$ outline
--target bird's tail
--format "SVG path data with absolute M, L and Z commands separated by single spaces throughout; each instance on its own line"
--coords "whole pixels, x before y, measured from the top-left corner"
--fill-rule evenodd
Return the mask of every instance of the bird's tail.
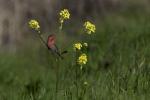
M 60 52 L 62 53 L 57 52 L 57 55 L 62 59 L 64 59 L 63 55 L 69 52 L 65 50 L 66 51 Z
M 61 52 L 61 55 L 63 55 L 69 52 L 65 50 L 66 51 Z

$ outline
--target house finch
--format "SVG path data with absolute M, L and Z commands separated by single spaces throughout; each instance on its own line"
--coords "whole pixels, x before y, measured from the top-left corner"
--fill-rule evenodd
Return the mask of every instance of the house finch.
M 48 49 L 52 51 L 52 53 L 58 55 L 62 60 L 63 58 L 63 56 L 62 55 L 68 52 L 66 51 L 60 52 L 58 48 L 55 43 L 56 39 L 54 34 L 48 36 L 47 45 Z

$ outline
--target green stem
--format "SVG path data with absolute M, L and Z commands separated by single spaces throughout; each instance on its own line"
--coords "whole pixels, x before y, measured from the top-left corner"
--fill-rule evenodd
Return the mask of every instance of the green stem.
M 58 59 L 60 58 L 56 59 L 56 65 L 57 63 L 56 70 L 56 82 L 55 89 L 56 87 L 55 94 L 55 100 L 59 99 L 56 97 L 58 97 L 58 93 L 59 81 L 59 69 L 60 63 L 60 59 Z M 62 27 L 62 23 L 61 26 L 59 28 L 59 33 L 61 33 Z
M 75 68 L 75 72 L 76 82 L 75 86 L 76 84 L 76 94 L 77 100 L 78 100 L 79 89 L 78 86 L 78 65 L 76 61 L 77 57 L 77 54 L 75 54 L 75 65 L 76 63 Z
M 56 87 L 55 94 L 55 100 L 57 100 L 58 92 L 59 80 L 59 59 L 56 59 L 56 65 L 57 63 L 56 70 L 56 84 L 55 89 Z
M 61 32 L 63 25 L 63 23 L 60 23 L 59 31 L 60 30 Z
M 47 48 L 47 45 L 46 40 L 45 42 L 41 35 L 41 33 L 38 33 L 38 36 L 41 41 L 41 43 L 45 45 Z

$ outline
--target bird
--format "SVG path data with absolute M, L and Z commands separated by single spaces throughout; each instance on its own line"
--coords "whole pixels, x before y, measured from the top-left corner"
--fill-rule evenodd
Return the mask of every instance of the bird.
M 58 56 L 62 59 L 64 59 L 64 57 L 62 55 L 68 52 L 66 51 L 60 52 L 60 51 L 57 46 L 55 42 L 56 42 L 56 38 L 54 34 L 50 34 L 52 35 L 49 35 L 47 41 L 47 45 L 48 49 L 52 51 L 52 53 L 57 55 Z

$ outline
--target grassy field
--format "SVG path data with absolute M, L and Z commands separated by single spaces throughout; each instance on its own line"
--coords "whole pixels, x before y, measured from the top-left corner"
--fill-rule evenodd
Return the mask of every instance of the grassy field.
M 68 39 L 72 38 L 75 40 L 74 36 L 69 35 L 65 38 L 68 38 L 67 46 L 66 46 L 69 51 L 64 60 L 60 61 L 59 78 L 59 82 L 57 96 L 57 100 L 148 100 L 150 96 L 150 43 L 150 19 L 149 15 L 142 15 L 138 14 L 132 15 L 118 14 L 120 15 L 113 15 L 103 18 L 99 18 L 97 22 L 97 30 L 95 34 L 86 39 L 89 44 L 88 52 L 89 58 L 88 64 L 84 67 L 79 76 L 78 90 L 79 94 L 77 99 L 76 93 L 77 91 L 75 84 L 76 79 L 75 72 L 76 68 L 80 69 L 79 66 L 75 66 L 72 50 L 72 45 L 73 41 Z M 58 64 L 52 56 L 48 52 L 39 41 L 35 38 L 23 45 L 22 44 L 23 48 L 19 48 L 17 53 L 13 54 L 6 53 L 4 52 L 0 54 L 0 100 L 55 100 L 56 91 L 55 90 L 56 79 L 55 75 Z M 85 80 L 88 84 L 84 84 Z M 33 45 L 34 41 L 36 45 Z

